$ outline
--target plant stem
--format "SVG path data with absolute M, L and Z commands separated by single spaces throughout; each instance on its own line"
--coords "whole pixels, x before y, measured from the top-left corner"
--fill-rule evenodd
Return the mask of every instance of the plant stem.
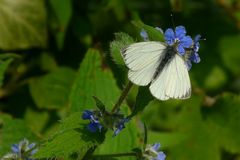
M 113 108 L 111 112 L 113 113 L 116 112 L 121 105 L 124 100 L 128 94 L 133 85 L 133 83 L 129 81 L 125 88 L 124 89 L 121 95 L 116 103 Z
M 137 156 L 136 153 L 132 152 L 128 153 L 123 153 L 109 154 L 95 155 L 91 156 L 94 158 L 100 158 L 115 157 L 123 157 L 132 156 L 136 157 Z

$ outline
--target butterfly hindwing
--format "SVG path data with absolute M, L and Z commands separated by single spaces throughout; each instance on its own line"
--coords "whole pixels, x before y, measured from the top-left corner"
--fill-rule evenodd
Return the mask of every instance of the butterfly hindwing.
M 156 78 L 157 79 L 153 80 L 150 86 L 150 90 L 153 96 L 161 100 L 166 100 L 170 98 L 179 99 L 185 99 L 190 97 L 191 91 L 190 79 L 189 78 L 188 71 L 183 59 L 182 59 L 177 53 L 170 62 L 164 66 L 163 70 L 160 73 Z

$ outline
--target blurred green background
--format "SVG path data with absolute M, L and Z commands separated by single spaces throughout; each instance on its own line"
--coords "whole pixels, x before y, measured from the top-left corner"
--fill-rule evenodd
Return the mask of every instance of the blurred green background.
M 17 142 L 25 137 L 37 141 L 49 138 L 57 129 L 59 120 L 76 111 L 81 111 L 87 108 L 94 108 L 93 94 L 101 98 L 109 108 L 114 104 L 127 80 L 127 69 L 123 66 L 116 63 L 120 47 L 131 42 L 142 40 L 139 34 L 141 27 L 133 25 L 132 21 L 141 21 L 148 25 L 165 29 L 173 26 L 170 14 L 173 14 L 174 25 L 184 25 L 189 35 L 201 34 L 207 41 L 201 41 L 200 51 L 201 63 L 193 65 L 190 74 L 193 91 L 191 98 L 183 101 L 177 100 L 171 100 L 164 102 L 149 99 L 149 95 L 137 97 L 143 102 L 140 106 L 145 107 L 144 111 L 137 115 L 134 122 L 140 133 L 136 134 L 139 138 L 135 137 L 137 146 L 141 146 L 141 120 L 145 121 L 149 129 L 148 136 L 148 143 L 160 142 L 168 160 L 240 160 L 240 40 L 240 0 L 234 0 L 135 0 L 92 0 L 88 1 L 70 0 L 0 0 L 0 115 L 0 157 L 10 151 L 10 145 Z M 112 142 L 116 148 L 106 147 L 95 152 L 102 153 L 123 152 L 126 146 L 119 142 Z M 127 100 L 127 104 L 133 108 L 139 88 L 135 85 Z M 124 32 L 132 36 L 124 40 L 117 32 Z M 111 43 L 116 37 L 117 41 Z

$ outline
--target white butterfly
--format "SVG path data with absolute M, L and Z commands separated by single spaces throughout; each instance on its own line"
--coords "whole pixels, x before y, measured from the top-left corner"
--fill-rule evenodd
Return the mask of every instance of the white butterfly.
M 147 86 L 150 82 L 150 91 L 154 97 L 160 100 L 168 100 L 169 98 L 180 99 L 185 99 L 190 97 L 191 93 L 191 86 L 187 67 L 183 58 L 177 52 L 174 46 L 170 46 L 161 42 L 149 41 L 147 42 L 143 42 L 135 43 L 129 46 L 122 51 L 122 55 L 124 60 L 126 64 L 129 69 L 128 76 L 129 80 L 135 84 L 141 86 Z

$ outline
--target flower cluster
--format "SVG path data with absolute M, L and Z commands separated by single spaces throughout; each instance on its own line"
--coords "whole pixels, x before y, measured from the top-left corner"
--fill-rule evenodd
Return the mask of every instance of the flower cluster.
M 107 113 L 109 112 L 103 111 L 105 112 L 104 114 L 99 111 L 93 111 L 85 110 L 82 115 L 82 119 L 86 120 L 90 120 L 90 122 L 87 127 L 87 128 L 90 132 L 94 132 L 99 131 L 100 133 L 103 128 L 103 125 L 106 129 L 107 128 L 114 130 L 113 137 L 119 134 L 121 130 L 123 130 L 125 127 L 125 123 L 129 122 L 130 120 L 130 118 L 124 118 L 122 114 L 117 113 L 113 114 Z
M 162 151 L 158 151 L 161 145 L 159 144 L 161 143 L 156 143 L 152 145 L 148 145 L 145 150 L 143 154 L 143 159 L 146 160 L 165 160 L 166 156 Z
M 2 159 L 3 160 L 19 159 L 24 160 L 35 160 L 31 158 L 30 157 L 37 152 L 36 145 L 37 144 L 33 143 L 29 144 L 29 141 L 26 139 L 25 139 L 21 141 L 17 144 L 13 144 L 11 148 L 12 153 L 9 153 L 5 155 Z
M 168 28 L 164 33 L 161 28 L 156 27 L 155 29 L 164 34 L 164 38 L 167 45 L 175 47 L 178 54 L 182 56 L 187 57 L 186 60 L 186 62 L 188 69 L 191 69 L 192 64 L 191 63 L 191 62 L 198 63 L 200 62 L 200 58 L 198 53 L 200 46 L 199 42 L 202 36 L 198 35 L 193 40 L 190 36 L 186 35 L 186 30 L 184 26 L 177 26 L 174 30 L 170 28 Z M 147 32 L 143 29 L 142 30 L 140 33 L 141 37 L 145 40 L 143 41 L 148 41 L 149 39 Z
M 201 38 L 201 35 L 196 35 L 194 39 L 194 43 L 193 48 L 191 51 L 190 56 L 187 60 L 186 62 L 188 67 L 188 70 L 190 70 L 192 65 L 191 62 L 198 63 L 200 62 L 200 57 L 198 53 L 200 47 L 200 43 L 199 42 Z
M 121 130 L 125 128 L 125 123 L 129 122 L 130 120 L 130 118 L 126 117 L 128 118 L 119 119 L 118 122 L 116 122 L 114 126 L 115 128 L 113 136 L 115 136 L 119 134 Z
M 94 111 L 85 110 L 82 115 L 82 119 L 87 120 L 87 119 L 91 121 L 90 122 L 88 126 L 87 127 L 90 132 L 96 132 L 98 129 L 101 133 L 101 130 L 103 126 L 100 124 L 99 120 L 102 116 L 102 113 L 99 111 L 98 113 L 97 111 L 93 112 Z
M 164 36 L 164 38 L 167 44 L 170 45 L 175 45 L 178 53 L 181 55 L 184 55 L 186 53 L 185 50 L 186 48 L 190 48 L 193 44 L 193 41 L 191 37 L 190 36 L 186 36 L 186 32 L 185 27 L 181 26 L 177 26 L 174 33 L 173 29 L 169 28 L 165 31 Z

